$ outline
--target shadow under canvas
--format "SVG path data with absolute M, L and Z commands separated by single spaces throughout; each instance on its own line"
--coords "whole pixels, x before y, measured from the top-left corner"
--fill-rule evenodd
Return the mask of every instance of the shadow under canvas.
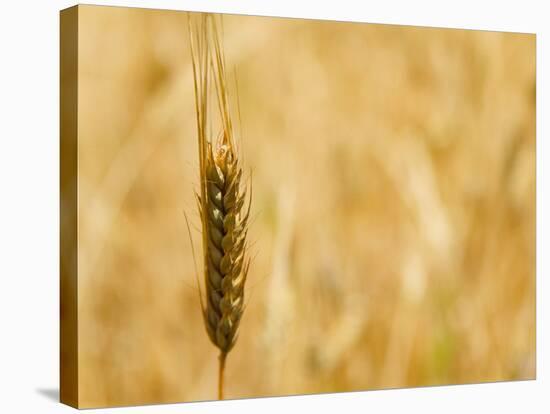
M 60 396 L 59 389 L 57 388 L 40 388 L 36 389 L 36 392 L 41 395 L 53 402 L 59 402 L 60 400 Z

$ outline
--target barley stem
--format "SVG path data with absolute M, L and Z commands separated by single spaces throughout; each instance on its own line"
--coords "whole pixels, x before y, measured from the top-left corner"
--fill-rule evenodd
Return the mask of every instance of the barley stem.
M 227 353 L 223 352 L 221 352 L 219 356 L 219 367 L 218 388 L 218 399 L 223 401 L 224 374 L 225 368 L 225 364 Z

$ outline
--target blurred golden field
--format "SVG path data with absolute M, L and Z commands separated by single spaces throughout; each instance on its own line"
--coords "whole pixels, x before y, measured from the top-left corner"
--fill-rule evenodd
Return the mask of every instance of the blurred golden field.
M 245 167 L 253 172 L 252 222 L 249 236 L 253 260 L 246 291 L 247 304 L 235 349 L 229 354 L 226 371 L 226 398 L 234 398 L 526 379 L 535 378 L 535 35 L 227 15 L 223 17 L 225 54 L 232 80 L 236 77 L 241 117 L 238 127 Z M 193 192 L 198 188 L 198 152 L 187 14 L 183 12 L 89 6 L 79 6 L 78 255 L 79 399 L 83 407 L 216 399 L 217 351 L 208 339 L 202 319 L 185 212 L 195 228 L 201 227 Z M 198 255 L 201 249 L 199 231 L 191 230 Z

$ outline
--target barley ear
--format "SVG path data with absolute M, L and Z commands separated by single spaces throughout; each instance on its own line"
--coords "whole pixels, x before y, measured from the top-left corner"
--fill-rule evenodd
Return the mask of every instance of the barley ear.
M 235 147 L 224 60 L 216 19 L 211 15 L 205 14 L 199 25 L 194 27 L 190 25 L 190 32 L 192 52 L 200 166 L 200 193 L 197 197 L 202 226 L 205 291 L 203 314 L 206 330 L 211 341 L 220 351 L 219 388 L 218 392 L 219 398 L 223 399 L 223 375 L 227 355 L 235 345 L 244 306 L 244 288 L 250 263 L 247 252 L 247 236 L 250 207 L 250 198 L 245 209 L 248 190 L 242 179 L 243 171 L 239 161 L 239 154 Z M 211 95 L 212 84 L 214 86 L 221 126 L 221 131 L 215 140 L 207 129 L 210 108 L 207 101 Z

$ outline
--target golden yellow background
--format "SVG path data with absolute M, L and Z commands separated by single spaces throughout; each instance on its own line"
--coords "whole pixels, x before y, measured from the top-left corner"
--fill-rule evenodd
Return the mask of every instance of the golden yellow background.
M 242 154 L 253 181 L 251 251 L 254 258 L 247 284 L 247 304 L 237 345 L 229 355 L 226 370 L 226 398 L 344 391 L 535 378 L 535 35 L 227 15 L 224 19 L 224 43 L 233 96 L 237 77 L 241 112 Z M 191 250 L 183 212 L 197 229 L 200 224 L 193 193 L 198 187 L 198 165 L 192 77 L 186 12 L 79 6 L 78 163 L 78 252 L 79 396 L 81 407 L 216 399 L 217 351 L 207 338 L 200 311 Z M 201 249 L 199 232 L 191 230 L 198 255 Z

